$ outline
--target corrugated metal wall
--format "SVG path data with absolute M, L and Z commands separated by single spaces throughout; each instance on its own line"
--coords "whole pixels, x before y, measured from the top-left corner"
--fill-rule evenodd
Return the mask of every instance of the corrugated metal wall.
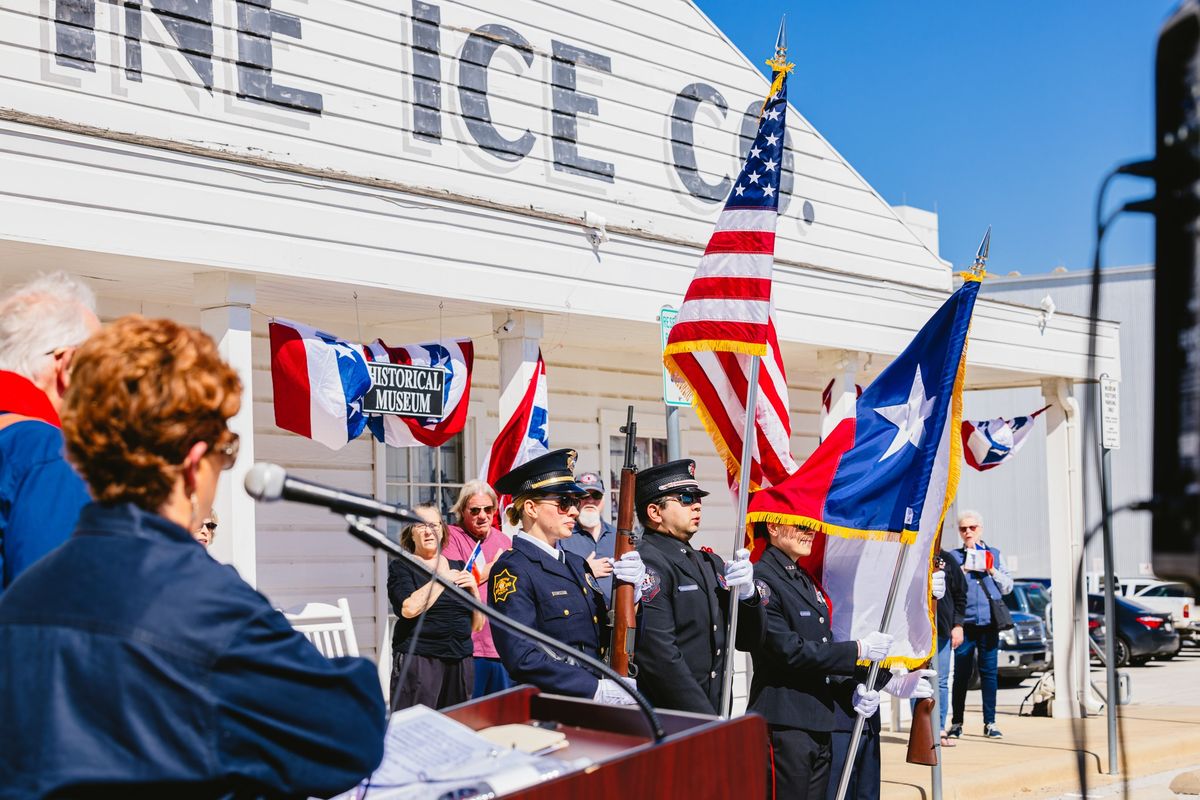
M 1112 453 L 1113 506 L 1150 497 L 1153 418 L 1153 267 L 1134 267 L 1106 270 L 1101 295 L 1101 318 L 1120 322 L 1121 379 L 1121 448 Z M 1026 576 L 1049 575 L 1049 540 L 1056 532 L 1046 530 L 1046 480 L 1044 423 L 1038 421 L 1038 428 L 1012 462 L 982 474 L 966 467 L 958 496 L 958 509 L 973 508 L 984 514 L 988 541 L 1001 548 L 1007 558 L 1016 557 L 1016 573 Z M 1029 305 L 1031 318 L 1036 319 L 1042 298 L 1050 296 L 1058 312 L 1087 315 L 1090 299 L 1090 277 L 1086 271 L 991 279 L 984 283 L 982 296 Z M 1114 518 L 1115 563 L 1118 574 L 1135 576 L 1150 559 L 1150 519 L 1148 514 L 1127 512 Z M 1029 413 L 1046 404 L 1037 388 L 966 393 L 963 413 L 969 420 Z M 1099 522 L 1099 494 L 1098 461 L 1085 452 L 1085 509 L 1088 529 Z M 1098 537 L 1088 553 L 1085 568 L 1090 571 L 1099 569 L 1101 554 Z M 1095 387 L 1077 386 L 1074 393 L 1083 410 L 1087 393 L 1096 391 Z

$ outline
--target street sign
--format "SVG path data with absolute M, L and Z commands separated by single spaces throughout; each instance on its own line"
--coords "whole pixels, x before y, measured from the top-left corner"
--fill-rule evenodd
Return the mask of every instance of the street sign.
M 1120 427 L 1119 382 L 1103 376 L 1100 379 L 1102 435 L 1102 448 L 1113 450 L 1120 448 Z
M 692 404 L 685 398 L 670 374 L 664 366 L 663 371 L 663 397 L 665 405 L 680 407 L 688 407 Z M 665 350 L 670 332 L 678 316 L 679 311 L 668 306 L 664 306 L 660 311 L 659 315 L 661 338 L 661 347 Z
M 441 419 L 444 415 L 444 393 L 447 371 L 439 367 L 428 367 L 382 362 L 367 362 L 373 385 L 363 398 L 362 409 L 365 414 L 386 414 L 410 418 Z

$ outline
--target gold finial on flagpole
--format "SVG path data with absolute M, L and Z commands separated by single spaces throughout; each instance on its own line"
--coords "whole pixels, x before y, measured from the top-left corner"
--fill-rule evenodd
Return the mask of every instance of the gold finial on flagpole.
M 794 64 L 787 61 L 786 26 L 786 14 L 782 17 L 777 39 L 774 56 L 764 63 L 771 68 L 773 73 L 773 80 L 767 98 L 764 105 L 776 96 L 782 85 L 785 76 L 794 69 Z

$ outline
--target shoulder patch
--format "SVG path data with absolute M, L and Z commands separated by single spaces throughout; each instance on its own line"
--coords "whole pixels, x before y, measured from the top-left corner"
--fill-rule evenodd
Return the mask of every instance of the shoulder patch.
M 758 591 L 762 605 L 765 606 L 769 605 L 771 594 L 770 588 L 764 580 L 755 578 L 754 583 Z
M 493 603 L 503 602 L 515 591 L 517 578 L 506 568 L 493 578 L 492 595 Z
M 657 596 L 661 589 L 661 579 L 654 567 L 646 566 L 645 570 L 645 574 L 641 584 L 641 598 L 642 602 L 650 602 Z

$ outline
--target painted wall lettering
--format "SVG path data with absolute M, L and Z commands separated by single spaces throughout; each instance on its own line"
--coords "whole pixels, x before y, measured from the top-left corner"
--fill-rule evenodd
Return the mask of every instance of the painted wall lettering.
M 272 41 L 274 33 L 296 39 L 301 39 L 301 23 L 298 17 L 271 10 L 271 0 L 237 0 L 238 36 L 238 61 L 239 97 L 265 102 L 301 111 L 320 114 L 323 108 L 323 97 L 318 93 L 276 84 L 271 74 L 273 64 Z
M 212 0 L 149 0 L 146 4 L 158 17 L 174 43 L 206 89 L 211 91 L 213 87 L 213 16 Z M 124 6 L 126 78 L 136 81 L 142 81 L 142 5 L 128 1 Z
M 464 121 L 470 134 L 481 148 L 502 160 L 515 162 L 524 158 L 532 149 L 535 138 L 528 128 L 515 140 L 505 139 L 494 126 L 490 112 L 488 96 L 488 69 L 493 55 L 500 46 L 509 46 L 518 52 L 527 67 L 533 63 L 533 48 L 521 34 L 506 26 L 495 24 L 487 24 L 475 30 L 469 35 L 460 55 L 459 76 L 459 104 Z
M 599 116 L 597 98 L 577 92 L 576 64 L 581 64 L 604 73 L 611 73 L 611 59 L 606 56 L 552 39 L 552 128 L 554 163 L 555 169 L 613 183 L 615 172 L 614 164 L 582 156 L 578 148 L 578 113 Z
M 725 200 L 731 189 L 732 182 L 727 174 L 715 184 L 706 183 L 699 174 L 694 148 L 693 127 L 697 111 L 701 103 L 709 103 L 717 107 L 724 118 L 728 109 L 727 102 L 718 90 L 706 83 L 692 83 L 682 89 L 676 96 L 671 119 L 671 147 L 673 167 L 689 194 L 705 202 L 719 203 Z
M 413 99 L 413 132 L 417 137 L 433 141 L 440 141 L 442 137 L 441 106 L 440 11 L 439 6 L 413 0 L 411 17 L 413 62 L 412 71 Z
M 95 0 L 55 0 L 55 61 L 60 65 L 95 72 L 96 43 L 95 36 Z

